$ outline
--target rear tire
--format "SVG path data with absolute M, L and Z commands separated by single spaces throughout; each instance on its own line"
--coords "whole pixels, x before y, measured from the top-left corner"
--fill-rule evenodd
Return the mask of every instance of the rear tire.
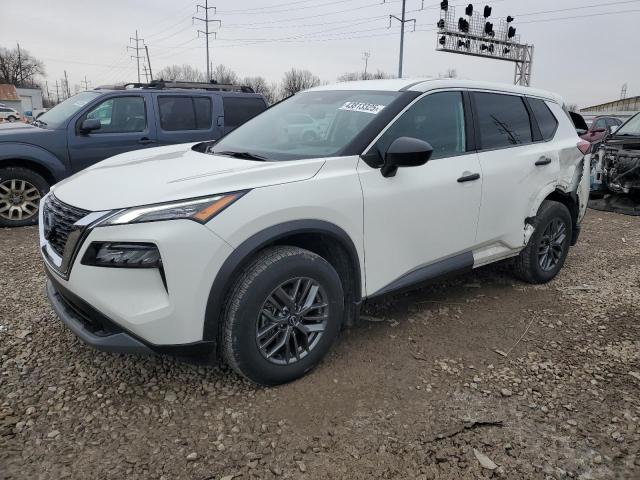
M 339 276 L 331 265 L 323 258 L 307 250 L 290 246 L 275 246 L 263 250 L 243 271 L 232 288 L 223 312 L 222 355 L 226 363 L 241 375 L 256 383 L 263 385 L 275 385 L 290 382 L 304 375 L 314 368 L 327 353 L 338 336 L 343 316 L 344 302 L 343 288 Z
M 514 272 L 517 277 L 526 282 L 534 284 L 540 284 L 549 282 L 558 274 L 565 262 L 570 247 L 573 226 L 571 215 L 567 207 L 561 203 L 554 201 L 544 201 L 541 206 L 533 222 L 534 231 L 527 245 L 515 260 L 514 265 Z
M 11 115 L 7 117 L 8 122 L 14 123 L 13 122 L 17 121 L 17 118 L 14 116 Z
M 41 175 L 29 169 L 17 167 L 0 168 L 0 227 L 16 227 L 36 224 L 38 220 L 39 203 L 41 199 L 49 190 L 49 184 Z

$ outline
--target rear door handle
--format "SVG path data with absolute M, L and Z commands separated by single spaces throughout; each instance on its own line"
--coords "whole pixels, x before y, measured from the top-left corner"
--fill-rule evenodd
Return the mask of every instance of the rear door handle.
M 473 181 L 480 179 L 480 174 L 478 173 L 471 173 L 465 172 L 465 174 L 459 178 L 457 180 L 458 183 Z
M 550 164 L 552 161 L 552 159 L 548 157 L 544 156 L 541 156 L 539 160 L 535 162 L 535 165 L 538 166 L 542 166 Z
M 138 140 L 139 145 L 140 144 L 145 145 L 149 144 L 156 143 L 156 141 L 148 138 L 146 137 L 144 137 Z

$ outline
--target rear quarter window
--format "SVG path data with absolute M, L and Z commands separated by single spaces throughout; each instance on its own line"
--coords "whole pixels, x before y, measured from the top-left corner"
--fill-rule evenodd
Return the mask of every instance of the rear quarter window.
M 516 146 L 531 143 L 533 138 L 529 114 L 523 100 L 520 96 L 503 94 L 476 92 L 474 95 L 482 149 L 490 149 Z
M 223 97 L 224 116 L 225 126 L 234 128 L 239 126 L 267 109 L 265 102 L 261 98 L 253 97 L 237 97 L 229 96 L 227 97 Z
M 544 140 L 549 140 L 553 138 L 558 126 L 558 121 L 547 105 L 546 102 L 540 99 L 533 98 L 529 98 L 528 101 Z
M 208 97 L 174 96 L 159 96 L 158 100 L 160 123 L 163 130 L 168 131 L 197 130 L 207 130 L 211 127 L 212 121 L 212 100 Z

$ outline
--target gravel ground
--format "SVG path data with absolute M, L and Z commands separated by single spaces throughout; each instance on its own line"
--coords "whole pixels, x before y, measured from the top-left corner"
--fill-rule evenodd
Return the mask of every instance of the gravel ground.
M 549 285 L 532 286 L 517 282 L 500 266 L 484 268 L 466 276 L 367 306 L 365 322 L 344 333 L 329 357 L 312 374 L 293 384 L 267 390 L 245 382 L 224 368 L 186 365 L 169 358 L 125 356 L 101 353 L 84 346 L 56 319 L 43 294 L 44 277 L 37 251 L 36 228 L 0 230 L 0 478 L 23 479 L 58 478 L 126 479 L 339 478 L 463 479 L 470 478 L 640 478 L 640 218 L 589 211 L 580 244 L 572 250 L 562 274 Z

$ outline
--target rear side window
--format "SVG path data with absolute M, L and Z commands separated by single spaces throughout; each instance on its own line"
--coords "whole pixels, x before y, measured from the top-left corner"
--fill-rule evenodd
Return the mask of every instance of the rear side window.
M 532 142 L 532 133 L 529 115 L 522 98 L 518 96 L 488 93 L 474 93 L 482 149 L 489 149 L 520 145 Z
M 193 130 L 206 130 L 210 128 L 212 123 L 212 102 L 209 97 L 167 96 L 159 96 L 158 102 L 160 117 L 160 123 L 163 130 L 168 131 Z
M 528 100 L 541 133 L 544 140 L 551 140 L 555 134 L 558 124 L 557 120 L 545 102 L 541 99 L 529 98 Z
M 223 97 L 224 116 L 225 126 L 228 127 L 234 128 L 241 125 L 250 119 L 267 109 L 265 102 L 261 98 L 244 97 L 230 97 Z

